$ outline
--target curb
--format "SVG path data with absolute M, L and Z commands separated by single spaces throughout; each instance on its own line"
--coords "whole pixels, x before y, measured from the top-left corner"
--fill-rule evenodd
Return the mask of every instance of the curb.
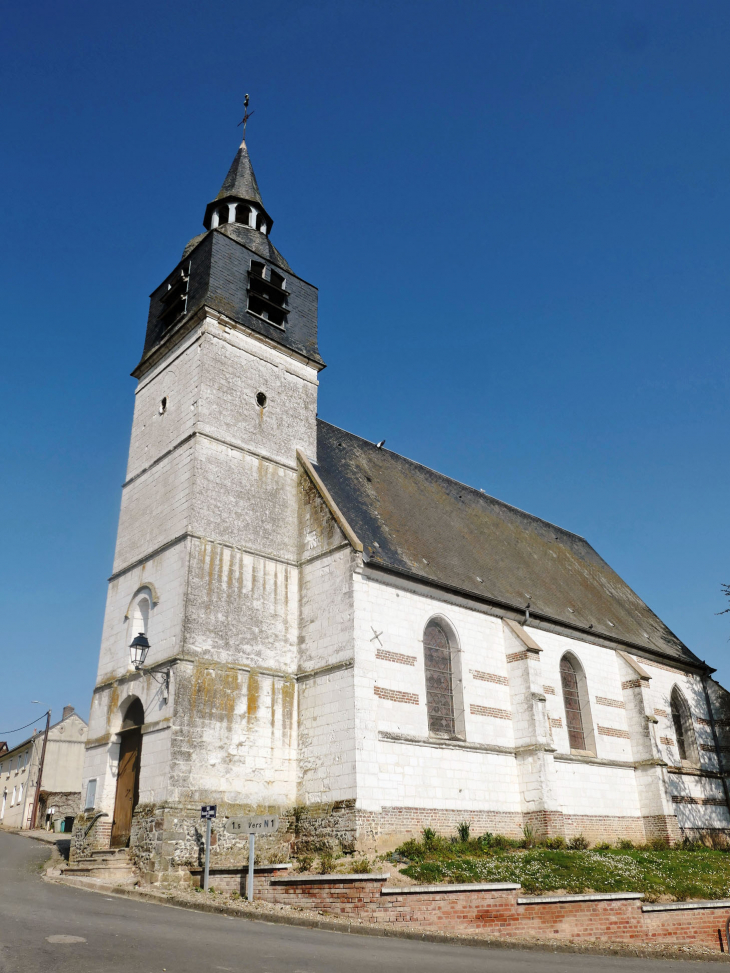
M 212 902 L 191 902 L 184 898 L 159 892 L 98 883 L 93 886 L 81 880 L 44 877 L 44 881 L 54 884 L 181 909 L 279 925 L 285 925 L 366 937 L 393 938 L 438 944 L 465 946 L 474 948 L 520 950 L 561 953 L 582 953 L 600 955 L 626 956 L 658 960 L 667 959 L 724 963 L 730 962 L 730 955 L 722 953 L 704 953 L 692 947 L 665 946 L 655 949 L 625 944 L 605 944 L 593 941 L 586 942 L 472 937 L 449 934 L 414 931 L 371 924 L 355 924 L 324 919 L 319 920 L 291 915 L 254 913 Z

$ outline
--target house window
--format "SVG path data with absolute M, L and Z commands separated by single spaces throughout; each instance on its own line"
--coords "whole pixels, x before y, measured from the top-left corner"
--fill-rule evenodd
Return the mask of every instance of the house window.
M 11 807 L 14 806 L 15 802 L 17 788 L 15 786 L 13 789 L 10 805 Z
M 452 651 L 449 639 L 442 626 L 432 620 L 426 627 L 424 633 L 424 663 L 426 683 L 426 697 L 429 732 L 438 735 L 453 737 L 455 732 Z
M 252 261 L 249 277 L 248 298 L 248 311 L 282 328 L 286 323 L 289 308 L 288 303 L 289 293 L 286 289 L 286 281 L 284 277 L 273 269 L 269 269 L 268 280 L 266 275 L 267 269 L 263 263 Z
M 676 685 L 672 691 L 670 699 L 670 709 L 675 735 L 677 748 L 680 759 L 683 763 L 689 763 L 695 765 L 699 764 L 697 748 L 691 714 L 687 702 L 679 689 Z
M 561 659 L 560 666 L 561 682 L 570 749 L 575 750 L 595 752 L 593 732 L 587 695 L 587 689 L 585 675 L 579 662 L 574 658 L 566 655 Z
M 24 788 L 24 784 L 21 783 L 19 787 L 18 799 L 18 803 L 22 802 Z
M 97 783 L 97 779 L 90 779 L 87 783 L 85 805 L 85 810 L 91 810 L 95 808 L 96 791 Z

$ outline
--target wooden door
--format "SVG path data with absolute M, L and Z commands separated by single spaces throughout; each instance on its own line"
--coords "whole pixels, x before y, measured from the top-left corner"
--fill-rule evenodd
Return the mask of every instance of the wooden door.
M 140 727 L 134 727 L 123 732 L 119 758 L 116 795 L 111 837 L 111 847 L 126 847 L 129 843 L 133 811 L 139 800 L 139 775 L 142 737 Z

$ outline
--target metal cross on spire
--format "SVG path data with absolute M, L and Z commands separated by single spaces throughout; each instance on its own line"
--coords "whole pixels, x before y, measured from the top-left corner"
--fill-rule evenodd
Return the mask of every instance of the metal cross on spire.
M 243 126 L 243 138 L 245 142 L 246 127 L 248 120 L 255 112 L 248 112 L 249 100 L 249 94 L 245 94 L 244 103 L 244 115 L 242 119 L 238 124 Z

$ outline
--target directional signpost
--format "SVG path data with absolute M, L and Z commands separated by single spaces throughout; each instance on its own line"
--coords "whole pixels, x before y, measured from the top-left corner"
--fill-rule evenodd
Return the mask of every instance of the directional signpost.
M 208 892 L 209 880 L 210 848 L 211 840 L 211 820 L 216 818 L 217 805 L 206 805 L 201 807 L 201 820 L 206 820 L 206 831 L 205 854 L 203 885 L 204 891 Z
M 275 815 L 257 815 L 259 816 L 237 817 L 229 819 L 226 824 L 226 831 L 233 834 L 249 834 L 249 861 L 247 883 L 247 895 L 248 901 L 252 901 L 254 892 L 254 874 L 255 840 L 257 834 L 274 833 L 279 829 L 279 818 Z

